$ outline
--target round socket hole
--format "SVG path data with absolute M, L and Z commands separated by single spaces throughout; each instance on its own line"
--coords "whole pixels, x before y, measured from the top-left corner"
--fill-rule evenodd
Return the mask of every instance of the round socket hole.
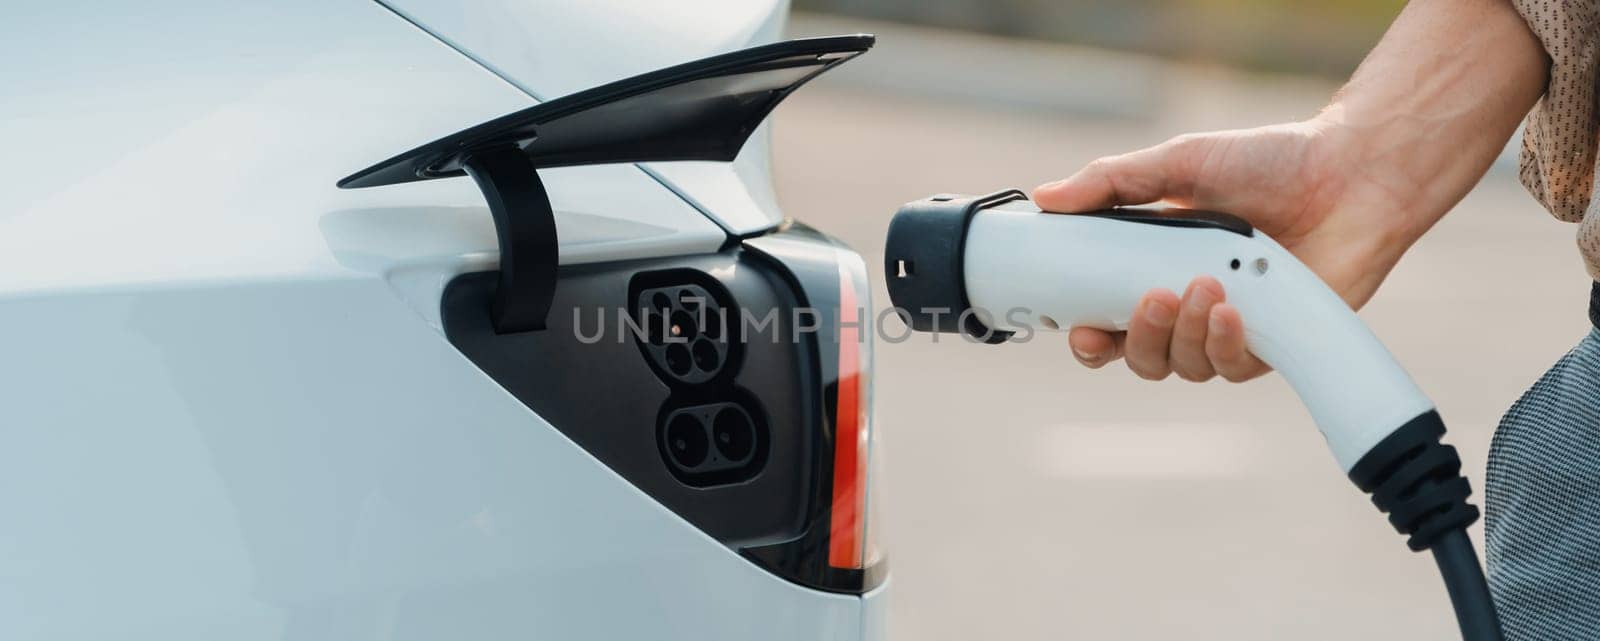
M 667 367 L 674 375 L 681 376 L 688 374 L 692 366 L 692 359 L 690 350 L 685 344 L 679 343 L 668 344 L 665 353 L 665 359 Z
M 754 447 L 755 429 L 750 417 L 742 410 L 732 407 L 725 407 L 717 413 L 713 423 L 713 436 L 717 448 L 723 457 L 731 461 L 742 461 L 750 455 Z
M 698 335 L 697 319 L 686 312 L 678 311 L 672 313 L 670 317 L 670 326 L 668 330 L 673 338 L 680 339 L 684 341 L 693 341 Z
M 695 366 L 703 371 L 712 372 L 716 370 L 720 364 L 720 360 L 718 350 L 712 341 L 706 338 L 702 338 L 692 343 L 692 355 Z
M 706 327 L 703 328 L 705 337 L 715 340 L 719 340 L 722 334 L 723 326 L 727 321 L 726 314 L 720 309 L 708 312 L 706 319 Z
M 671 310 L 672 305 L 670 297 L 665 292 L 655 292 L 651 298 L 651 305 L 656 309 L 663 312 Z
M 680 413 L 669 421 L 666 432 L 667 448 L 674 462 L 685 468 L 694 468 L 704 462 L 709 452 L 709 447 L 704 430 L 699 420 L 689 413 Z
M 706 296 L 693 290 L 688 289 L 684 289 L 679 291 L 679 303 L 692 314 L 697 313 L 702 305 L 706 302 Z

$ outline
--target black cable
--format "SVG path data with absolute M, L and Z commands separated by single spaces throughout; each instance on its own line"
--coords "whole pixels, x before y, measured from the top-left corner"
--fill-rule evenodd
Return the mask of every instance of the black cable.
M 1488 586 L 1472 545 L 1465 531 L 1480 516 L 1477 508 L 1467 502 L 1471 489 L 1466 479 L 1460 475 L 1461 462 L 1454 448 L 1439 441 L 1446 429 L 1436 412 L 1429 411 L 1407 422 L 1368 451 L 1350 471 L 1350 478 L 1364 491 L 1369 492 L 1376 507 L 1389 515 L 1388 519 L 1398 532 L 1409 536 L 1407 544 L 1414 551 L 1431 550 L 1444 580 L 1464 641 L 1502 641 L 1502 633 Z
M 1485 577 L 1472 544 L 1464 529 L 1456 529 L 1443 534 L 1432 543 L 1431 548 L 1453 606 L 1463 641 L 1502 641 L 1502 632 Z

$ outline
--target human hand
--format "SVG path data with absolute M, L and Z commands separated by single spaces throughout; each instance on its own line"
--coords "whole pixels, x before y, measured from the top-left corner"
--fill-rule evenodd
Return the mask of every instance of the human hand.
M 1075 212 L 1164 200 L 1180 206 L 1229 212 L 1244 218 L 1288 249 L 1353 307 L 1363 306 L 1407 249 L 1477 183 L 1545 87 L 1549 59 L 1512 4 L 1494 0 L 1410 1 L 1328 108 L 1308 121 L 1250 129 L 1180 136 L 1152 148 L 1098 160 L 1067 179 L 1035 188 L 1034 202 L 1046 211 Z M 1138 304 L 1125 334 L 1075 327 L 1068 339 L 1074 353 L 1088 367 L 1100 367 L 1123 356 L 1135 374 L 1159 380 L 1174 372 L 1191 381 L 1219 376 L 1239 382 L 1268 371 L 1244 346 L 1242 320 L 1216 280 L 1202 275 L 1191 283 L 1182 297 L 1167 290 L 1151 290 Z
M 1284 246 L 1329 284 L 1352 308 L 1365 304 L 1408 246 L 1435 217 L 1423 214 L 1429 196 L 1413 177 L 1384 163 L 1371 163 L 1364 145 L 1334 117 L 1244 130 L 1183 135 L 1151 148 L 1096 160 L 1069 178 L 1034 189 L 1035 204 L 1047 211 L 1076 212 L 1162 200 L 1183 207 L 1221 211 L 1240 216 Z M 1226 293 L 1216 279 L 1201 274 L 1192 281 L 1182 296 L 1165 289 L 1150 289 L 1136 306 L 1127 332 L 1109 332 L 1083 327 L 1072 328 L 1068 341 L 1076 358 L 1095 369 L 1122 357 L 1141 378 L 1160 380 L 1174 373 L 1187 380 L 1202 381 L 1219 375 L 1230 381 L 1244 381 L 1265 373 L 1269 368 L 1246 350 L 1240 312 L 1226 302 Z

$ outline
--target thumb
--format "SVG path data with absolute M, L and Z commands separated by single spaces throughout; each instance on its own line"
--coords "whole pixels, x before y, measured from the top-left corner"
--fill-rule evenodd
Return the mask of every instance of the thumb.
M 1097 159 L 1066 179 L 1036 187 L 1032 195 L 1034 201 L 1042 210 L 1057 212 L 1082 212 L 1122 205 L 1135 205 L 1166 199 L 1184 199 L 1191 193 L 1194 181 L 1193 170 L 1180 154 L 1178 138 L 1159 145 L 1125 154 Z

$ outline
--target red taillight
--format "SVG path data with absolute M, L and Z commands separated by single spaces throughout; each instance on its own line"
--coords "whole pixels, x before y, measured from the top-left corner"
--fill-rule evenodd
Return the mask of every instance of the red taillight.
M 842 260 L 839 267 L 840 319 L 838 364 L 839 370 L 835 414 L 835 443 L 829 552 L 829 566 L 841 568 L 863 568 L 865 559 L 866 535 L 866 498 L 870 434 L 867 418 L 866 379 L 862 355 L 862 323 L 856 281 Z

